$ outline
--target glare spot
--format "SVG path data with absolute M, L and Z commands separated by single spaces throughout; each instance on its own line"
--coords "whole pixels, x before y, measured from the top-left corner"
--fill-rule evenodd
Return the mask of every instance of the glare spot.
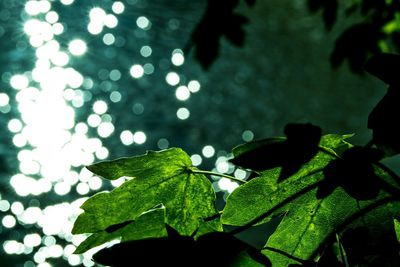
M 180 79 L 179 75 L 175 72 L 169 72 L 166 76 L 166 81 L 169 85 L 173 86 L 177 85 L 180 81 Z
M 145 143 L 147 138 L 144 132 L 140 131 L 138 131 L 134 133 L 133 137 L 133 141 L 138 144 L 142 144 Z
M 113 81 L 118 81 L 121 77 L 121 72 L 119 70 L 115 69 L 113 70 L 111 70 L 109 74 L 110 79 Z
M 90 10 L 89 15 L 91 21 L 96 21 L 96 22 L 104 20 L 107 14 L 106 13 L 102 8 L 98 7 L 95 7 Z
M 24 248 L 23 244 L 20 243 L 14 240 L 8 240 L 3 243 L 3 247 L 4 251 L 8 254 L 20 254 L 23 252 Z
M 29 84 L 29 79 L 24 75 L 16 74 L 18 75 L 13 75 L 10 80 L 10 84 L 14 89 L 21 90 L 27 88 Z
M 131 131 L 127 130 L 125 130 L 121 132 L 120 137 L 121 141 L 124 145 L 128 146 L 134 143 L 134 138 L 133 138 L 134 136 Z
M 227 173 L 229 170 L 229 163 L 226 161 L 220 161 L 222 162 L 218 162 L 216 168 L 218 172 L 223 173 Z
M 101 160 L 106 159 L 108 157 L 109 153 L 108 149 L 105 147 L 102 147 L 98 148 L 95 152 L 96 157 Z
M 23 126 L 22 122 L 18 119 L 11 119 L 8 124 L 8 128 L 10 132 L 17 133 L 21 131 Z
M 233 192 L 238 186 L 238 184 L 226 178 L 222 178 L 218 181 L 218 185 L 221 190 L 224 190 L 228 192 L 229 193 Z
M 103 43 L 107 45 L 111 45 L 114 44 L 115 40 L 115 39 L 114 35 L 110 33 L 106 33 L 103 37 Z
M 115 180 L 112 180 L 111 183 L 114 187 L 118 187 L 122 185 L 126 180 L 126 179 L 125 177 L 121 177 Z
M 59 16 L 56 11 L 51 11 L 46 14 L 45 18 L 47 22 L 53 24 L 57 22 L 59 18 Z
M 242 134 L 242 139 L 246 142 L 248 142 L 253 140 L 254 136 L 253 132 L 249 130 L 245 130 Z
M 140 103 L 135 103 L 132 107 L 132 112 L 133 110 L 134 114 L 139 115 L 143 113 L 144 111 L 144 106 Z
M 91 114 L 90 116 L 89 114 L 87 121 L 89 126 L 94 127 L 98 127 L 100 125 L 101 121 L 101 117 L 99 115 L 95 114 Z
M 236 169 L 234 173 L 234 176 L 239 179 L 245 179 L 247 175 L 247 172 L 244 170 L 240 169 Z
M 111 92 L 110 96 L 110 100 L 114 103 L 116 103 L 120 101 L 121 101 L 122 97 L 121 93 L 117 91 L 112 91 L 114 92 Z
M 110 14 L 106 15 L 106 16 L 104 20 L 104 25 L 109 28 L 115 28 L 118 24 L 118 20 L 113 14 Z
M 27 143 L 27 137 L 23 134 L 16 134 L 13 138 L 13 144 L 17 147 L 22 147 L 26 145 Z
M 99 100 L 95 102 L 93 106 L 93 111 L 98 114 L 100 115 L 106 113 L 106 112 L 108 108 L 107 104 L 106 102 L 102 100 Z
M 56 244 L 56 240 L 53 236 L 49 235 L 51 236 L 45 236 L 43 240 L 44 245 L 46 246 L 50 246 Z
M 36 247 L 40 245 L 41 243 L 41 236 L 39 234 L 35 233 L 31 234 L 27 234 L 24 238 L 23 242 L 25 246 L 32 247 Z
M 90 22 L 87 27 L 87 28 L 89 32 L 90 33 L 94 35 L 97 35 L 101 33 L 103 29 L 103 24 L 96 23 L 94 22 Z
M 183 51 L 180 49 L 175 49 L 172 53 L 171 62 L 176 66 L 181 66 L 184 62 L 184 58 Z
M 124 4 L 122 2 L 118 1 L 116 2 L 114 2 L 112 6 L 112 11 L 116 14 L 120 14 L 124 12 L 125 8 Z
M 73 255 L 69 255 L 68 258 L 68 263 L 73 266 L 76 266 L 80 264 L 81 263 L 81 259 L 79 255 L 71 254 Z
M 63 254 L 63 249 L 61 245 L 55 244 L 50 246 L 49 245 L 47 252 L 48 256 L 52 257 L 53 258 L 58 258 L 62 256 Z
M 191 91 L 189 92 L 195 93 L 199 91 L 200 89 L 200 83 L 198 81 L 194 80 L 190 81 L 188 84 L 188 89 Z
M 181 101 L 183 101 L 188 100 L 190 96 L 190 92 L 188 88 L 185 86 L 179 86 L 176 90 L 175 94 L 177 99 Z
M 114 131 L 114 125 L 112 123 L 108 122 L 103 122 L 98 126 L 97 131 L 98 135 L 101 137 L 106 138 L 110 136 Z
M 38 265 L 44 263 L 46 259 L 46 255 L 45 255 L 44 251 L 40 251 L 40 250 L 35 253 L 33 258 L 36 263 L 38 263 Z
M 21 202 L 14 202 L 11 206 L 11 211 L 13 214 L 18 216 L 19 215 L 23 213 L 24 212 L 24 208 Z
M 193 166 L 199 166 L 202 162 L 202 158 L 201 156 L 197 154 L 194 154 L 190 157 L 192 162 Z
M 35 224 L 42 216 L 42 210 L 38 207 L 30 207 L 26 209 L 22 215 L 18 217 L 21 222 L 27 224 Z
M 9 104 L 9 100 L 10 100 L 7 94 L 5 93 L 0 93 L 0 107 L 3 107 L 8 105 Z
M 143 76 L 144 72 L 144 70 L 142 66 L 137 64 L 133 65 L 130 69 L 130 73 L 132 77 L 137 79 Z
M 13 228 L 16 224 L 16 220 L 14 216 L 10 215 L 7 215 L 3 217 L 2 222 L 3 226 L 7 228 Z
M 80 56 L 84 54 L 87 50 L 87 46 L 85 42 L 83 40 L 79 39 L 74 39 L 69 43 L 68 48 L 71 54 L 76 56 Z
M 27 1 L 25 5 L 25 10 L 30 16 L 34 16 L 39 14 L 40 12 L 39 2 L 31 0 L 32 1 Z
M 6 200 L 0 200 L 0 211 L 5 212 L 9 210 L 10 208 L 10 203 Z
M 142 29 L 146 30 L 150 29 L 151 25 L 150 21 L 144 16 L 140 16 L 136 21 L 137 26 Z
M 75 1 L 73 0 L 60 0 L 61 3 L 65 5 L 70 5 Z
M 162 138 L 158 140 L 157 145 L 159 149 L 167 149 L 169 146 L 169 141 L 167 139 L 163 138 Z
M 40 0 L 42 1 L 38 1 L 38 5 L 39 7 L 40 13 L 45 13 L 49 12 L 50 8 L 51 10 L 51 6 L 50 2 L 49 2 L 45 0 Z
M 143 69 L 144 67 L 144 73 L 150 75 L 148 74 L 152 74 L 154 72 L 154 68 L 153 64 L 149 63 L 145 63 L 147 64 L 144 64 Z
M 148 57 L 152 54 L 152 50 L 151 47 L 146 45 L 147 46 L 142 46 L 140 50 L 140 54 L 144 57 Z
M 64 31 L 64 26 L 60 23 L 56 23 L 52 25 L 52 31 L 54 35 L 59 35 L 63 33 Z
M 209 158 L 213 157 L 215 153 L 215 149 L 211 145 L 207 145 L 203 147 L 202 152 L 203 156 L 207 158 Z
M 190 111 L 186 108 L 182 108 L 184 107 L 178 109 L 176 114 L 179 119 L 184 120 L 188 119 L 190 115 Z
M 59 182 L 55 184 L 54 189 L 54 190 L 57 195 L 65 195 L 69 193 L 71 189 L 71 187 L 69 183 L 65 182 Z
M 55 55 L 51 57 L 51 62 L 56 65 L 61 67 L 67 65 L 69 61 L 69 55 L 68 57 L 67 53 L 59 51 L 60 52 L 55 53 Z
M 89 185 L 86 183 L 85 183 L 82 182 L 77 185 L 76 189 L 78 193 L 78 194 L 83 195 L 85 195 L 89 193 L 90 189 Z
M 102 186 L 102 179 L 98 178 L 100 177 L 94 176 L 90 178 L 88 184 L 91 190 L 99 190 Z

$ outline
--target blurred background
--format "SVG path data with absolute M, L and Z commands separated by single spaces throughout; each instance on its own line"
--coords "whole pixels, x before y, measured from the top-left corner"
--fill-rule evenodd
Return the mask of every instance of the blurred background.
M 118 180 L 111 183 L 91 174 L 84 166 L 103 160 L 141 154 L 149 150 L 158 150 L 170 147 L 182 147 L 190 156 L 195 166 L 244 178 L 247 173 L 227 163 L 233 146 L 256 139 L 283 135 L 283 127 L 289 122 L 309 122 L 321 127 L 324 133 L 357 134 L 350 141 L 357 144 L 366 144 L 372 135 L 366 126 L 369 113 L 385 92 L 386 85 L 371 76 L 353 72 L 346 63 L 335 69 L 331 68 L 330 57 L 336 39 L 345 28 L 358 20 L 357 16 L 347 17 L 338 12 L 340 19 L 331 30 L 327 31 L 319 14 L 310 14 L 306 1 L 280 0 L 258 1 L 253 7 L 240 2 L 235 11 L 247 17 L 248 22 L 244 27 L 246 38 L 242 47 L 238 47 L 221 37 L 218 57 L 207 70 L 194 57 L 193 50 L 186 51 L 193 32 L 206 10 L 207 1 L 153 0 L 96 1 L 92 0 L 1 0 L 0 6 L 0 266 L 38 267 L 61 266 L 94 266 L 90 253 L 75 255 L 71 253 L 86 236 L 72 236 L 70 232 L 84 200 L 101 190 L 110 190 L 124 181 Z M 222 201 L 237 185 L 226 179 L 215 178 L 213 185 Z

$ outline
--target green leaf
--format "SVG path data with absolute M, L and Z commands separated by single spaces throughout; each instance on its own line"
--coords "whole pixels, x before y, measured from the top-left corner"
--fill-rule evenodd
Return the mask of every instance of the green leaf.
M 394 219 L 394 225 L 396 236 L 398 241 L 400 242 L 400 222 L 396 219 Z
M 174 228 L 182 235 L 190 235 L 197 229 L 204 219 L 215 215 L 217 211 L 214 205 L 215 197 L 211 182 L 203 174 L 193 173 L 190 158 L 184 151 L 178 148 L 172 148 L 156 152 L 151 151 L 144 155 L 102 162 L 87 167 L 94 173 L 108 179 L 116 179 L 123 176 L 133 178 L 110 192 L 98 193 L 87 200 L 81 207 L 84 211 L 76 220 L 72 231 L 73 234 L 88 233 L 94 233 L 106 230 L 108 227 L 135 220 L 144 212 L 148 211 L 161 204 L 166 208 L 166 218 L 165 222 Z
M 80 254 L 85 252 L 92 248 L 96 247 L 110 241 L 117 239 L 121 239 L 121 242 L 125 242 L 130 241 L 148 238 L 152 238 L 165 237 L 167 234 L 165 227 L 165 208 L 160 208 L 141 214 L 137 219 L 133 221 L 113 232 L 105 231 L 98 232 L 91 235 L 78 246 L 74 253 L 76 254 Z
M 341 155 L 344 151 L 354 146 L 345 140 L 354 136 L 354 134 L 341 135 L 335 134 L 327 134 L 322 137 L 319 145 L 320 147 L 336 154 Z
M 301 194 L 317 187 L 319 181 L 323 180 L 323 168 L 335 157 L 324 152 L 319 152 L 311 161 L 302 166 L 296 174 L 281 182 L 277 182 L 280 175 L 281 168 L 276 168 L 262 172 L 259 177 L 251 180 L 239 187 L 229 196 L 221 218 L 223 224 L 239 226 L 245 225 L 249 223 L 260 224 L 270 220 L 272 217 L 287 211 L 284 208 L 287 204 Z
M 337 176 L 338 185 L 329 194 L 325 194 L 323 198 L 317 196 L 317 192 L 322 183 L 325 182 L 325 171 L 332 161 L 340 161 L 338 157 L 325 149 L 317 153 L 315 157 L 301 167 L 298 172 L 283 181 L 279 181 L 281 167 L 261 172 L 260 176 L 239 187 L 229 196 L 221 218 L 223 224 L 248 227 L 269 221 L 276 216 L 285 214 L 277 229 L 268 240 L 266 246 L 282 252 L 282 254 L 265 249 L 264 254 L 268 256 L 274 267 L 286 266 L 297 262 L 286 255 L 305 261 L 314 260 L 321 248 L 336 232 L 344 229 L 346 225 L 356 220 L 361 216 L 382 206 L 388 209 L 399 211 L 399 203 L 394 204 L 390 194 L 399 196 L 399 187 L 391 175 L 377 165 L 366 160 L 365 164 L 371 164 L 372 171 L 380 181 L 376 189 L 377 197 L 362 199 L 362 201 L 356 199 L 348 183 L 344 184 Z M 321 142 L 330 149 L 334 150 L 343 144 L 343 137 L 337 136 L 325 136 Z M 357 178 L 354 186 L 360 185 L 367 189 L 367 185 L 361 184 L 363 181 Z M 364 162 L 354 162 L 357 168 L 363 166 Z M 347 169 L 351 174 L 354 170 Z M 378 219 L 382 221 L 382 216 Z M 350 179 L 354 177 L 345 177 Z M 360 160 L 356 158 L 352 160 Z

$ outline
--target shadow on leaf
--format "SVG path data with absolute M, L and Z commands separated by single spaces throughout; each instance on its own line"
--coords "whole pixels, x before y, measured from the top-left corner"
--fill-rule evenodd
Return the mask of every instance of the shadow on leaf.
M 258 250 L 229 234 L 221 232 L 215 232 L 206 234 L 199 237 L 196 241 L 191 237 L 179 235 L 175 230 L 167 225 L 168 237 L 150 239 L 146 239 L 120 243 L 108 248 L 103 249 L 93 255 L 93 260 L 99 264 L 118 267 L 128 266 L 184 266 L 232 266 L 233 263 L 242 262 L 245 264 L 251 262 L 260 264 L 260 266 L 272 266 L 267 257 Z
M 284 132 L 287 138 L 285 139 L 267 139 L 248 143 L 240 146 L 233 149 L 234 158 L 229 161 L 238 166 L 256 171 L 261 171 L 281 166 L 282 168 L 278 181 L 282 181 L 297 172 L 301 167 L 303 165 L 312 159 L 318 151 L 321 137 L 321 129 L 318 127 L 311 124 L 289 124 L 285 126 Z
M 317 191 L 317 198 L 324 198 L 331 194 L 337 187 L 341 187 L 352 197 L 359 200 L 368 200 L 377 197 L 381 188 L 381 182 L 379 177 L 375 173 L 373 164 L 379 161 L 383 157 L 383 153 L 379 149 L 368 148 L 356 146 L 349 149 L 343 153 L 342 158 L 331 161 L 324 169 L 324 180 L 322 180 Z
M 375 237 L 371 235 L 369 228 L 364 226 L 354 228 L 350 228 L 343 233 L 342 242 L 346 253 L 349 266 L 372 266 L 376 267 L 385 266 L 399 266 L 398 244 L 394 244 L 391 239 L 386 236 Z

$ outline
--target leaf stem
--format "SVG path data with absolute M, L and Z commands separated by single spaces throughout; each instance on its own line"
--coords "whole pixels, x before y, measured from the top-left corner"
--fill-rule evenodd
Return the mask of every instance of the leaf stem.
M 340 242 L 340 238 L 337 232 L 336 234 L 336 238 L 339 248 L 339 250 L 342 262 L 345 267 L 349 267 L 348 261 L 347 260 L 347 256 L 342 244 L 341 240 Z
M 241 183 L 246 183 L 247 181 L 237 178 L 236 177 L 221 173 L 220 173 L 209 171 L 202 170 L 191 168 L 190 171 L 194 173 L 210 175 L 223 177 Z

